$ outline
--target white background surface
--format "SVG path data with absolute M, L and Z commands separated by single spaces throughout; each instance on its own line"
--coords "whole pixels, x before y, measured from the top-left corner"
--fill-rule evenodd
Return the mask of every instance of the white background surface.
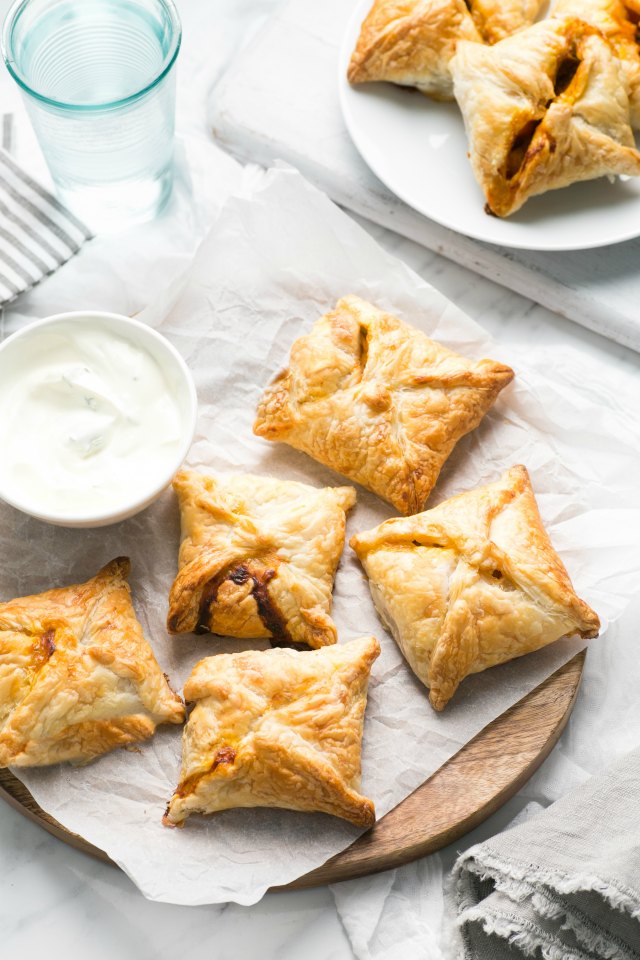
M 175 907 L 145 901 L 122 874 L 64 846 L 6 806 L 0 804 L 0 926 L 3 955 L 54 960 L 78 956 L 148 960 L 180 957 L 256 960 L 348 960 L 352 957 L 415 960 L 436 958 L 422 907 L 439 898 L 440 858 L 430 858 L 404 873 L 343 885 L 336 892 L 343 911 L 351 904 L 348 920 L 350 943 L 329 890 L 270 895 L 253 908 Z M 189 250 L 236 173 L 232 163 L 225 164 L 206 140 L 205 95 L 226 61 L 280 0 L 181 0 L 186 39 L 180 62 L 179 124 L 191 171 L 212 171 L 206 191 L 192 205 L 184 172 L 178 182 L 177 203 L 162 221 L 116 239 L 100 240 L 4 315 L 6 330 L 29 319 L 64 309 L 90 307 L 135 312 L 162 291 L 169 278 L 181 269 L 181 252 Z M 558 353 L 579 350 L 583 353 L 584 383 L 593 377 L 610 382 L 613 401 L 639 409 L 638 356 L 589 333 L 518 296 L 380 228 L 370 228 L 375 237 L 414 268 L 500 339 Z M 559 789 L 606 761 L 606 752 L 586 749 L 584 732 L 609 728 L 620 751 L 640 741 L 640 724 L 620 726 L 606 710 L 608 693 L 598 686 L 598 676 L 614 662 L 615 644 L 590 656 L 591 671 L 568 734 L 535 781 L 480 831 L 487 836 L 499 828 L 531 799 L 546 803 Z M 0 78 L 2 110 L 13 95 L 5 77 Z M 398 908 L 378 917 L 382 902 Z M 415 933 L 412 947 L 403 947 L 403 937 Z M 626 618 L 627 635 L 639 618 Z M 455 851 L 447 851 L 442 859 L 445 865 Z M 585 755 L 580 767 L 578 746 Z M 633 686 L 633 670 L 626 670 Z

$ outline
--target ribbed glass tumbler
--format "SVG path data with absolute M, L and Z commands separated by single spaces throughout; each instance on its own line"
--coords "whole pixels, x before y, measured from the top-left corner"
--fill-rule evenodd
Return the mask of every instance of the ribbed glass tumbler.
M 21 88 L 29 114 L 61 198 L 96 230 L 116 229 L 128 222 L 149 219 L 163 207 L 172 189 L 175 103 L 175 63 L 181 43 L 181 22 L 172 0 L 17 0 L 7 15 L 3 30 L 3 55 L 8 69 Z

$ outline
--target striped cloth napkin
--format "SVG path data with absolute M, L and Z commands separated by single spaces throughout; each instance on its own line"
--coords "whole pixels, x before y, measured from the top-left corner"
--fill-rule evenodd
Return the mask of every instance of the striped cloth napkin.
M 52 194 L 22 169 L 11 156 L 7 149 L 0 148 L 0 306 L 12 300 L 52 273 L 79 251 L 83 243 L 92 237 L 91 231 Z M 2 119 L 2 141 L 4 146 L 11 146 L 11 124 L 6 115 Z

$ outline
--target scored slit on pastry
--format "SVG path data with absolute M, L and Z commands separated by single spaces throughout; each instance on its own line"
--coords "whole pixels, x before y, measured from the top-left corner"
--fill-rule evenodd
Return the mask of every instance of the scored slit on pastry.
M 615 175 L 640 175 L 640 159 L 630 124 L 629 102 L 619 60 L 596 28 L 576 19 L 549 19 L 491 47 L 461 42 L 451 65 L 457 101 L 462 112 L 469 141 L 469 154 L 475 177 L 485 194 L 488 212 L 504 218 L 517 211 L 530 197 L 580 181 Z
M 476 428 L 501 391 L 514 378 L 511 368 L 491 360 L 471 360 L 456 354 L 412 326 L 357 297 L 344 298 L 292 345 L 289 365 L 266 390 L 258 408 L 254 433 L 269 440 L 285 442 L 369 489 L 407 515 L 422 509 L 446 460 L 461 437 Z
M 0 767 L 45 765 L 64 761 L 85 762 L 114 748 L 147 739 L 161 723 L 183 723 L 184 706 L 162 672 L 136 618 L 126 578 L 131 567 L 127 558 L 118 558 L 85 583 L 57 589 L 0 603 Z
M 271 638 L 279 642 L 302 643 L 315 647 L 336 643 L 336 629 L 330 616 L 333 580 L 344 545 L 346 513 L 355 503 L 355 492 L 352 487 L 317 488 L 301 483 L 247 474 L 221 477 L 184 469 L 172 481 L 179 500 L 182 531 L 178 573 L 169 597 L 168 630 L 173 633 L 208 632 L 237 638 Z
M 640 130 L 640 0 L 557 0 L 551 11 L 555 17 L 575 18 L 585 21 L 598 29 L 607 40 L 618 58 L 626 84 L 629 98 L 631 125 Z
M 567 573 L 542 524 L 527 471 L 520 464 L 508 470 L 498 482 L 466 492 L 414 517 L 389 520 L 372 530 L 354 536 L 350 542 L 366 572 L 376 608 L 390 630 L 414 673 L 429 689 L 433 708 L 442 710 L 465 677 L 546 646 L 566 635 L 596 636 L 600 625 L 597 615 L 576 594 Z
M 453 98 L 453 87 L 449 64 L 459 40 L 494 43 L 532 23 L 546 0 L 376 0 L 363 23 L 348 69 L 348 80 L 355 84 L 373 81 L 386 81 L 416 88 L 435 99 L 448 100 Z
M 195 703 L 184 731 L 181 778 L 162 821 L 168 826 L 181 826 L 190 814 L 209 814 L 235 807 L 274 807 L 336 815 L 364 828 L 374 825 L 374 804 L 360 793 L 362 738 L 369 672 L 381 649 L 375 637 L 364 638 L 310 652 L 282 649 L 225 654 L 207 658 L 196 665 L 184 688 L 186 701 Z

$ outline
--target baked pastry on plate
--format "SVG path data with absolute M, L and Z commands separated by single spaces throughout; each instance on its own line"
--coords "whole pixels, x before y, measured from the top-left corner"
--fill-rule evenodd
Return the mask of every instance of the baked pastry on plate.
M 348 68 L 348 80 L 354 84 L 375 81 L 388 81 L 399 85 L 414 87 L 437 100 L 449 100 L 453 98 L 453 88 L 449 65 L 459 38 L 481 43 L 482 39 L 464 0 L 376 0 L 362 25 L 360 34 Z
M 280 641 L 303 643 L 315 648 L 336 642 L 336 629 L 330 617 L 333 580 L 344 545 L 346 514 L 357 499 L 353 487 L 315 488 L 306 484 L 247 474 L 221 477 L 185 469 L 178 473 L 172 482 L 179 499 L 182 530 L 178 574 L 170 592 L 168 624 L 169 632 L 207 632 L 239 638 L 273 638 Z
M 465 677 L 536 650 L 566 635 L 597 636 L 600 626 L 598 616 L 576 595 L 568 575 L 543 526 L 525 467 L 513 466 L 498 482 L 466 492 L 414 517 L 393 519 L 352 538 L 351 544 L 365 568 L 376 607 L 417 677 L 431 690 L 429 698 L 435 710 L 442 710 Z
M 306 653 L 284 648 L 210 657 L 198 662 L 184 688 L 186 701 L 196 702 L 183 734 L 183 754 L 180 782 L 168 806 L 163 823 L 169 826 L 181 825 L 192 813 L 209 814 L 233 807 L 275 807 L 333 814 L 361 827 L 371 827 L 376 819 L 373 802 L 360 794 L 361 745 L 369 672 L 380 650 L 377 639 L 368 637 Z
M 130 563 L 126 557 L 112 561 L 88 582 L 0 603 L 0 767 L 45 765 L 64 761 L 85 762 L 117 747 L 152 737 L 158 723 L 179 723 L 184 721 L 184 704 L 170 688 L 136 619 L 127 582 Z
M 454 98 L 449 64 L 459 40 L 493 43 L 533 22 L 545 0 L 376 0 L 365 19 L 348 68 L 348 80 L 354 84 L 372 81 L 385 81 L 416 88 L 435 99 L 446 100 Z
M 491 44 L 495 43 L 533 24 L 546 4 L 547 0 L 465 0 L 470 9 L 473 18 L 484 40 Z
M 640 128 L 640 0 L 557 0 L 552 13 L 558 17 L 574 17 L 587 22 L 598 28 L 609 42 L 619 59 L 628 88 L 632 127 Z
M 619 61 L 606 40 L 594 27 L 576 19 L 549 19 L 491 47 L 465 42 L 459 43 L 451 67 L 454 78 L 455 95 L 463 115 L 469 141 L 469 153 L 474 174 L 486 197 L 488 212 L 504 217 L 514 213 L 532 196 L 604 175 L 640 175 L 640 154 L 636 149 L 630 122 L 629 103 Z
M 513 378 L 513 370 L 492 360 L 471 360 L 457 355 L 408 324 L 357 297 L 349 295 L 315 323 L 310 333 L 297 339 L 291 348 L 290 365 L 267 389 L 259 405 L 253 432 L 272 441 L 283 441 L 373 491 L 406 515 L 421 510 L 456 442 L 479 424 L 502 390 Z

